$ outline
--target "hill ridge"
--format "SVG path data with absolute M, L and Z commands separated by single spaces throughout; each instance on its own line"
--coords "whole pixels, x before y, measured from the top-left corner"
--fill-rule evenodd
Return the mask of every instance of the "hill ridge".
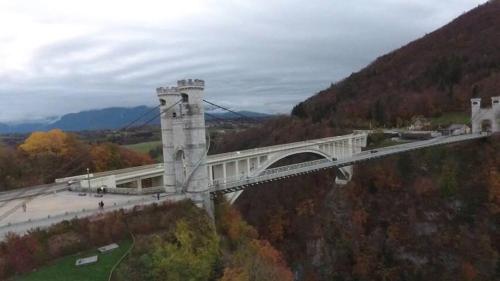
M 132 107 L 112 107 L 100 109 L 86 110 L 74 113 L 69 113 L 62 116 L 55 122 L 24 122 L 13 124 L 0 123 L 0 133 L 27 133 L 35 131 L 45 131 L 56 128 L 68 131 L 101 130 L 102 129 L 118 129 L 128 124 L 154 108 L 143 105 Z M 239 111 L 240 113 L 253 118 L 266 118 L 272 115 L 250 111 Z M 231 113 L 225 113 L 216 112 L 211 114 L 220 119 L 236 119 L 241 118 Z M 135 124 L 140 125 L 149 120 L 158 114 L 159 110 L 146 115 Z M 155 118 L 150 124 L 156 125 L 160 124 L 159 118 Z
M 410 120 L 414 115 L 439 116 L 444 112 L 455 111 L 467 112 L 469 108 L 469 98 L 474 97 L 488 98 L 499 94 L 500 84 L 500 16 L 500 1 L 496 0 L 484 4 L 458 17 L 444 26 L 424 36 L 380 57 L 365 67 L 295 106 L 291 114 L 303 118 L 310 118 L 314 121 L 327 120 L 338 126 L 366 126 L 368 122 L 373 121 L 381 125 L 395 125 L 401 120 Z

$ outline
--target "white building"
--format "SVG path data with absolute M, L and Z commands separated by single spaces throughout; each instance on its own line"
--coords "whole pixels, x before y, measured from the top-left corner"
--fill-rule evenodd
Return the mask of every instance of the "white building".
M 444 135 L 454 136 L 458 135 L 469 134 L 471 131 L 470 127 L 464 124 L 453 124 L 448 127 L 448 128 L 440 130 L 440 132 Z

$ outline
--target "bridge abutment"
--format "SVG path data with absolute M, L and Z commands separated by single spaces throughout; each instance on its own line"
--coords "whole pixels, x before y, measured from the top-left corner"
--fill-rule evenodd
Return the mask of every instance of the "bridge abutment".
M 345 185 L 352 179 L 353 173 L 353 166 L 346 166 L 344 167 L 338 168 L 336 171 L 337 174 L 335 179 L 335 183 L 338 185 Z

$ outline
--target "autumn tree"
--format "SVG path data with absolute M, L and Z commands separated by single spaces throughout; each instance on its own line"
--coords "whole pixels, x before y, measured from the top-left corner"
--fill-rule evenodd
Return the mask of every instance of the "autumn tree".
M 441 172 L 440 183 L 440 187 L 441 195 L 444 197 L 449 197 L 453 196 L 456 192 L 457 186 L 458 185 L 457 180 L 457 165 L 455 161 L 449 160 L 444 163 L 443 168 Z
M 88 167 L 90 162 L 88 148 L 85 144 L 78 140 L 75 135 L 66 133 L 58 129 L 55 129 L 48 132 L 33 132 L 17 149 L 30 165 L 27 169 L 32 174 L 42 179 L 43 182 L 51 182 L 55 178 L 69 175 L 83 171 L 85 167 Z
M 104 143 L 102 144 L 94 145 L 91 149 L 90 153 L 94 169 L 99 172 L 102 171 L 111 170 L 154 163 L 150 156 L 145 154 L 140 154 L 138 153 L 111 143 Z
M 258 240 L 256 231 L 242 219 L 240 213 L 223 200 L 219 200 L 216 209 L 216 216 L 217 228 L 220 234 L 231 242 L 229 247 L 223 254 L 226 266 L 221 281 L 240 281 L 293 280 L 293 275 L 279 251 L 277 251 L 267 240 Z
M 231 257 L 232 261 L 231 260 L 232 265 L 224 271 L 224 274 L 221 280 L 232 280 L 233 276 L 238 278 L 235 280 L 261 281 L 271 281 L 276 280 L 289 281 L 293 280 L 293 274 L 287 266 L 280 252 L 273 248 L 267 240 L 254 240 L 242 245 L 235 251 Z
M 488 172 L 488 178 L 487 176 L 488 181 L 489 201 L 490 201 L 489 208 L 492 213 L 496 214 L 500 213 L 500 174 L 498 171 L 498 166 L 495 167 L 491 166 Z
M 219 280 L 222 281 L 250 281 L 250 278 L 248 273 L 245 269 L 240 267 L 235 267 L 237 268 L 226 268 L 224 271 L 223 277 Z
M 477 272 L 474 266 L 469 262 L 462 262 L 462 279 L 465 281 L 472 281 L 476 279 L 477 273 Z
M 30 236 L 21 236 L 11 233 L 6 236 L 6 253 L 9 266 L 14 272 L 27 272 L 31 270 L 37 266 L 39 262 L 37 259 L 39 253 L 41 249 L 41 247 L 38 242 L 34 237 Z
M 68 153 L 70 149 L 68 145 L 68 140 L 70 137 L 65 133 L 59 129 L 54 129 L 48 132 L 34 132 L 26 139 L 24 143 L 19 146 L 19 149 L 25 152 L 32 157 L 42 154 L 53 154 L 57 156 L 62 156 Z
M 235 209 L 231 207 L 227 201 L 220 200 L 217 205 L 215 215 L 216 213 L 217 230 L 220 234 L 226 236 L 229 240 L 231 246 L 236 246 L 246 241 L 246 240 L 255 239 L 258 237 L 256 230 L 251 226 L 246 223 L 242 218 L 240 213 Z
M 175 234 L 175 241 L 167 242 L 157 239 L 154 244 L 154 250 L 152 254 L 152 269 L 156 280 L 182 281 L 185 280 L 202 281 L 209 280 L 214 272 L 214 267 L 218 257 L 218 239 L 213 228 L 207 228 L 205 232 L 198 232 L 198 229 L 184 220 L 180 220 L 176 223 Z
M 289 222 L 287 218 L 287 213 L 283 208 L 279 208 L 278 210 L 274 212 L 269 215 L 269 226 L 268 224 L 269 237 L 270 241 L 278 241 L 282 240 L 285 234 L 287 226 L 289 225 Z
M 25 172 L 23 164 L 14 150 L 3 146 L 0 142 L 0 190 L 4 189 L 11 189 L 16 187 L 22 184 L 23 180 L 26 180 L 27 175 Z

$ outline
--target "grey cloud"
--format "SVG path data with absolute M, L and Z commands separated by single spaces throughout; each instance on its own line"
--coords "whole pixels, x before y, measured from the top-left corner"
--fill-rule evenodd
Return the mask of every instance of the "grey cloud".
M 87 109 L 111 106 L 134 106 L 144 104 L 151 105 L 157 103 L 154 90 L 158 86 L 174 83 L 177 79 L 189 77 L 206 79 L 207 98 L 234 108 L 273 112 L 289 112 L 293 105 L 373 61 L 377 57 L 433 30 L 480 2 L 458 0 L 436 3 L 432 1 L 405 1 L 385 0 L 377 2 L 360 0 L 356 1 L 265 1 L 222 3 L 216 6 L 204 17 L 194 19 L 181 26 L 110 26 L 90 35 L 51 44 L 37 51 L 32 60 L 33 73 L 24 77 L 0 77 L 0 120 L 28 119 L 37 116 L 50 116 Z

